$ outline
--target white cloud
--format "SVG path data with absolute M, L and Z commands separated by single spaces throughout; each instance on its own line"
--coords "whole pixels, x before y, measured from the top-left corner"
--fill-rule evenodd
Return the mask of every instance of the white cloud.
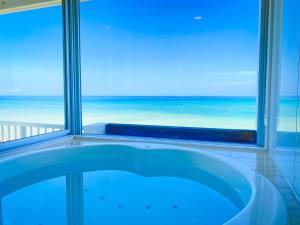
M 242 70 L 244 71 L 239 71 L 235 74 L 240 75 L 257 75 L 257 71 L 253 70 Z
M 0 88 L 0 93 L 9 94 L 13 93 L 17 93 L 21 92 L 21 90 L 16 88 L 8 89 L 6 89 Z
M 202 20 L 204 18 L 201 16 L 196 16 L 195 15 L 194 20 Z
M 253 70 L 241 70 L 239 71 L 223 71 L 215 73 L 215 75 L 224 76 L 243 76 L 241 75 L 250 76 L 257 75 L 257 71 Z

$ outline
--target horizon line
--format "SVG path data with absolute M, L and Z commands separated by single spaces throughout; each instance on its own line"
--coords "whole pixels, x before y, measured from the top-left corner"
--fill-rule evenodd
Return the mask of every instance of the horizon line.
M 139 98 L 145 98 L 149 97 L 154 98 L 162 98 L 160 97 L 169 98 L 204 98 L 202 97 L 211 98 L 257 98 L 257 96 L 249 96 L 241 95 L 243 96 L 224 95 L 176 95 L 170 96 L 172 95 L 82 95 L 83 99 L 85 97 L 96 97 L 115 98 L 121 98 L 123 97 L 128 98 L 132 97 Z M 0 97 L 64 97 L 64 95 L 0 95 Z M 297 96 L 295 95 L 284 95 L 286 96 L 281 96 L 281 98 L 289 97 L 293 97 L 297 98 Z

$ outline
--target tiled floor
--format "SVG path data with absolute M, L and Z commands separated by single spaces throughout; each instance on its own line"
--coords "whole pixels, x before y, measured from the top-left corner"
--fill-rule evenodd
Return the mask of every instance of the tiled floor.
M 243 150 L 243 151 L 233 148 L 234 150 L 227 148 L 225 150 L 221 148 L 205 150 L 206 148 L 201 147 L 194 143 L 181 143 L 181 144 L 192 148 L 196 148 L 200 151 L 207 152 L 225 157 L 230 158 L 237 161 L 258 172 L 265 176 L 279 191 L 284 199 L 288 212 L 290 225 L 300 225 L 300 204 L 296 197 L 289 186 L 285 179 L 273 160 L 268 153 L 262 151 L 252 150 Z M 47 147 L 58 147 L 77 146 L 89 144 L 93 144 L 101 142 L 107 142 L 118 141 L 120 140 L 97 139 L 90 139 L 88 140 L 84 138 L 69 138 L 60 142 L 49 143 L 44 146 Z M 40 145 L 39 148 L 33 148 L 39 150 L 44 145 Z M 20 149 L 21 152 L 25 149 Z M 151 142 L 156 142 L 152 140 Z

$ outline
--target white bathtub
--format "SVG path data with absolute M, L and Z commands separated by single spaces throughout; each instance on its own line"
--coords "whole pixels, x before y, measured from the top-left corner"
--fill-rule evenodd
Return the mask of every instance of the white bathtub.
M 261 175 L 253 171 L 234 161 L 206 153 L 200 153 L 193 149 L 156 144 L 132 143 L 114 143 L 112 144 L 100 144 L 88 146 L 65 148 L 58 148 L 46 149 L 33 152 L 21 152 L 0 158 L 0 193 L 2 198 L 19 189 L 37 182 L 71 173 L 98 170 L 114 170 L 129 171 L 144 177 L 177 177 L 199 182 L 215 190 L 223 195 L 239 207 L 239 212 L 223 224 L 232 225 L 282 225 L 287 224 L 287 213 L 282 199 L 275 187 Z M 60 167 L 59 170 L 51 170 L 55 167 Z

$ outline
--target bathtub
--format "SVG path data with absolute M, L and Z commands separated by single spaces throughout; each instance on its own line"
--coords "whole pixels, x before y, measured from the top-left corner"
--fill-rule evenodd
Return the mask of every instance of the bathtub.
M 67 212 L 63 212 L 64 206 L 58 211 L 59 215 L 66 214 L 66 218 L 61 219 L 59 223 L 80 224 L 94 224 L 96 213 L 91 213 L 86 216 L 84 211 L 94 210 L 99 207 L 99 215 L 103 209 L 107 218 L 103 216 L 98 218 L 107 221 L 103 224 L 112 224 L 109 219 L 115 219 L 114 215 L 118 215 L 123 220 L 123 224 L 133 224 L 131 216 L 137 213 L 140 220 L 137 224 L 145 224 L 155 217 L 155 223 L 160 224 L 173 224 L 202 224 L 251 225 L 282 225 L 287 224 L 287 215 L 283 200 L 274 186 L 261 175 L 232 160 L 184 147 L 177 147 L 159 144 L 139 143 L 124 143 L 120 142 L 82 146 L 42 149 L 38 151 L 32 151 L 20 152 L 0 158 L 0 196 L 2 200 L 2 216 L 3 224 L 19 224 L 22 216 L 26 217 L 31 211 L 24 215 L 24 208 L 18 206 L 25 199 L 34 199 L 37 192 L 42 188 L 50 196 L 52 192 L 51 188 L 55 188 L 65 182 L 51 183 L 47 187 L 43 182 L 48 180 L 65 177 L 68 183 L 68 178 L 77 175 L 79 180 L 73 182 L 77 187 L 71 187 L 71 192 L 77 189 L 77 196 L 83 200 L 64 203 Z M 89 182 L 94 185 L 99 185 L 97 191 L 104 186 L 112 187 L 108 192 L 116 198 L 109 202 L 106 196 L 97 197 L 92 191 L 85 188 L 82 180 L 83 174 L 93 173 L 93 171 L 101 174 L 89 174 Z M 86 208 L 80 205 L 81 213 L 70 213 L 70 204 L 87 204 L 84 199 L 86 194 L 91 201 L 98 201 L 93 206 Z M 48 214 L 43 211 L 42 213 L 34 213 L 28 220 L 40 214 Z M 193 190 L 194 196 L 190 197 L 188 192 L 182 190 Z M 206 207 L 210 208 L 207 212 L 197 218 Z M 25 189 L 33 187 L 37 184 L 42 185 L 37 189 Z M 98 183 L 104 180 L 109 183 L 94 184 L 96 178 Z M 51 217 L 44 216 L 42 219 L 50 221 Z M 144 204 L 141 199 L 145 197 L 148 202 Z M 174 199 L 184 206 L 173 203 Z M 122 197 L 122 204 L 116 201 Z M 206 193 L 198 193 L 204 189 Z M 105 200 L 105 208 L 101 206 Z M 116 188 L 114 182 L 119 182 Z M 229 208 L 230 203 L 234 209 Z M 137 208 L 136 204 L 144 210 Z M 40 199 L 45 194 L 40 194 Z M 72 216 L 78 216 L 75 220 Z M 169 200 L 170 205 L 166 205 Z M 16 216 L 20 212 L 21 216 Z M 92 219 L 87 219 L 93 215 Z M 48 222 L 38 222 L 43 224 Z

